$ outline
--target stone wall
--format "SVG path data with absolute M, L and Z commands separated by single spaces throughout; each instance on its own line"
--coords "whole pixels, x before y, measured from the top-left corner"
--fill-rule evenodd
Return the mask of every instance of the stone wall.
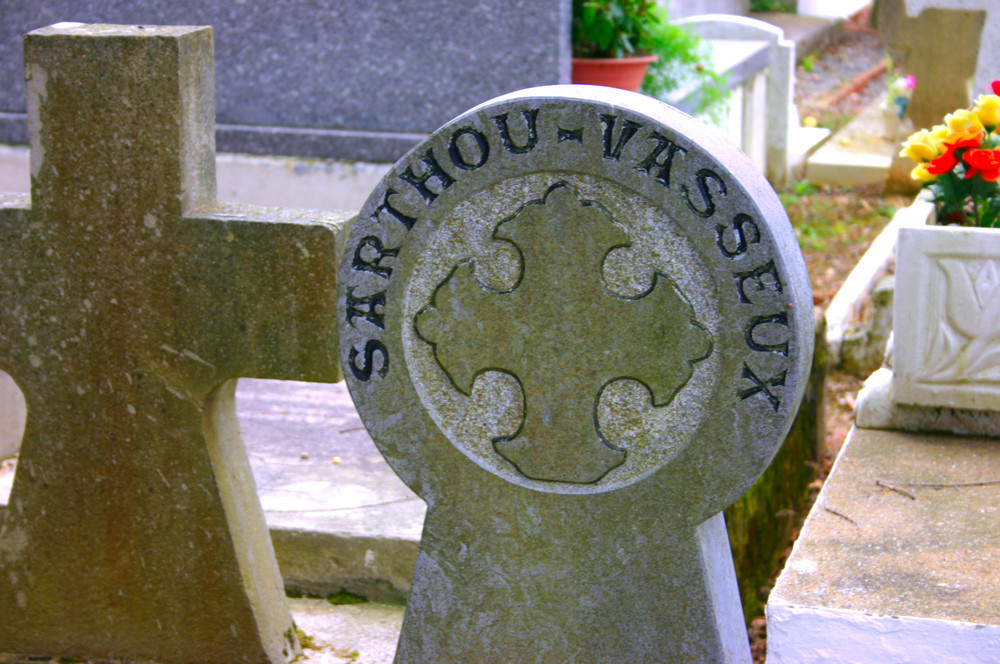
M 61 21 L 150 25 L 210 25 L 214 28 L 216 61 L 217 148 L 224 152 L 328 157 L 358 161 L 394 161 L 422 137 L 461 112 L 494 96 L 526 87 L 569 82 L 569 0 L 506 0 L 502 3 L 478 1 L 458 4 L 444 0 L 391 0 L 375 3 L 358 3 L 341 0 L 251 0 L 242 3 L 179 1 L 164 3 L 142 3 L 125 0 L 14 0 L 4 3 L 0 39 L 0 143 L 27 144 L 22 34 Z

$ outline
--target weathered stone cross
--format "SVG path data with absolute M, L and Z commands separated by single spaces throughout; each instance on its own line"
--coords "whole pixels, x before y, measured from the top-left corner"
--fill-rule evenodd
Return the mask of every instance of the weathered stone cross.
M 436 358 L 459 391 L 470 395 L 475 378 L 485 370 L 502 370 L 514 374 L 525 396 L 524 422 L 515 434 L 494 438 L 495 449 L 531 479 L 580 483 L 593 483 L 624 462 L 628 453 L 602 436 L 596 417 L 601 391 L 611 382 L 625 377 L 640 381 L 651 391 L 653 406 L 665 406 L 691 377 L 693 364 L 711 351 L 711 337 L 694 319 L 694 311 L 667 276 L 658 272 L 650 289 L 636 298 L 621 297 L 602 288 L 599 277 L 606 255 L 613 249 L 631 245 L 627 235 L 613 223 L 610 214 L 596 202 L 583 201 L 565 184 L 551 186 L 543 199 L 530 203 L 497 226 L 492 237 L 514 243 L 523 259 L 522 271 L 514 288 L 500 295 L 475 281 L 473 262 L 463 262 L 437 287 L 432 304 L 417 316 L 418 332 L 435 347 Z M 595 355 L 591 333 L 607 341 Z M 614 328 L 615 334 L 602 333 L 602 328 Z M 470 317 L 480 321 L 478 325 L 467 324 Z
M 28 402 L 28 420 L 12 494 L 0 535 L 0 652 L 186 662 L 281 662 L 298 648 L 274 556 L 234 414 L 235 376 L 337 381 L 335 304 L 336 224 L 345 216 L 215 205 L 212 41 L 210 28 L 162 28 L 58 24 L 25 36 L 31 140 L 32 198 L 0 195 L 0 364 L 19 384 Z

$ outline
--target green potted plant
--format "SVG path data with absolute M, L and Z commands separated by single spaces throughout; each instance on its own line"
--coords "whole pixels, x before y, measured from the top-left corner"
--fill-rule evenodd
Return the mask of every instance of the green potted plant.
M 604 85 L 637 91 L 645 77 L 647 69 L 659 57 L 648 50 L 652 30 L 662 19 L 662 12 L 654 0 L 574 0 L 572 29 L 573 57 L 573 83 Z
M 666 11 L 654 0 L 573 0 L 573 83 L 603 85 L 642 92 L 661 99 L 688 80 L 698 80 L 700 88 L 700 104 L 696 111 L 701 112 L 725 98 L 726 92 L 723 79 L 714 73 L 710 67 L 708 47 L 701 39 L 669 21 Z

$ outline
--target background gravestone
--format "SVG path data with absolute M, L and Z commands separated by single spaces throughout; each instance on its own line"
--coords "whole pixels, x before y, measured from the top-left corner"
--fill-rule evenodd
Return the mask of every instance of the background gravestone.
M 961 12 L 978 16 L 979 32 L 973 39 L 972 33 L 957 33 L 948 31 L 948 26 L 942 25 L 937 36 L 949 35 L 947 41 L 967 47 L 971 47 L 976 51 L 977 61 L 973 85 L 977 95 L 989 91 L 991 81 L 997 78 L 997 72 L 1000 66 L 1000 8 L 994 0 L 905 0 L 908 12 L 913 17 L 919 17 L 922 13 L 935 9 Z
M 295 656 L 297 642 L 273 551 L 236 420 L 234 394 L 237 376 L 323 381 L 339 380 L 333 300 L 339 214 L 215 205 L 212 42 L 210 28 L 59 24 L 25 36 L 31 136 L 32 196 L 0 194 L 0 367 L 14 378 L 27 400 L 27 423 L 12 492 L 0 528 L 0 653 L 223 664 L 281 662 Z
M 746 156 L 697 121 L 647 97 L 605 89 L 567 86 L 528 90 L 483 104 L 446 125 L 398 163 L 371 196 L 353 226 L 341 267 L 338 303 L 342 360 L 351 393 L 371 434 L 393 468 L 429 505 L 396 662 L 564 662 L 585 653 L 589 662 L 750 662 L 722 511 L 750 486 L 772 459 L 799 405 L 811 357 L 813 312 L 804 263 L 780 201 Z
M 926 8 L 916 17 L 907 16 L 906 0 L 880 0 L 877 15 L 878 29 L 892 59 L 905 71 L 915 76 L 916 82 L 897 140 L 900 144 L 915 130 L 941 124 L 947 114 L 970 105 L 969 78 L 975 75 L 985 12 L 979 11 L 934 8 Z M 889 172 L 888 185 L 891 190 L 917 192 L 922 183 L 909 177 L 915 163 L 895 150 Z M 975 94 L 986 93 L 988 88 L 981 88 Z M 946 40 L 941 35 L 950 35 Z
M 916 76 L 916 85 L 905 116 L 911 120 L 915 129 L 926 128 L 942 123 L 945 115 L 970 104 L 969 80 L 976 71 L 979 41 L 982 33 L 985 12 L 964 10 L 928 8 L 915 17 L 907 16 L 905 0 L 880 0 L 877 18 L 879 31 L 893 60 L 905 71 Z M 973 91 L 977 94 L 989 92 L 987 87 Z M 942 39 L 941 35 L 949 35 L 949 39 Z
M 345 0 L 285 0 L 136 2 L 132 0 L 2 0 L 0 10 L 0 143 L 27 143 L 27 125 L 20 35 L 59 21 L 148 25 L 212 25 L 216 36 L 218 149 L 227 152 L 325 157 L 350 160 L 392 162 L 426 135 L 454 116 L 491 97 L 525 87 L 570 82 L 570 0 L 451 1 L 447 0 L 385 0 L 370 3 Z

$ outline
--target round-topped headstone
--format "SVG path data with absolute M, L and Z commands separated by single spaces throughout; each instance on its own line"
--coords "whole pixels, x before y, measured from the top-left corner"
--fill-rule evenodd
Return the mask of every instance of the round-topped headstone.
M 748 489 L 776 453 L 801 399 L 812 350 L 813 309 L 805 268 L 790 225 L 776 195 L 745 155 L 700 122 L 648 97 L 602 88 L 564 86 L 527 90 L 485 103 L 444 126 L 399 161 L 373 193 L 353 224 L 339 278 L 340 351 L 350 392 L 372 437 L 396 472 L 429 504 L 396 662 L 403 663 L 618 662 L 681 661 L 736 664 L 750 661 L 722 510 Z
M 401 160 L 371 196 L 354 224 L 343 265 L 341 351 L 351 392 L 374 439 L 406 481 L 417 478 L 441 444 L 461 453 L 454 472 L 475 475 L 481 469 L 515 485 L 542 492 L 589 493 L 616 490 L 661 473 L 675 463 L 715 484 L 745 489 L 769 462 L 795 412 L 811 352 L 812 312 L 805 270 L 788 221 L 774 193 L 744 155 L 692 119 L 650 99 L 593 88 L 552 87 L 530 90 L 486 103 L 444 126 Z

